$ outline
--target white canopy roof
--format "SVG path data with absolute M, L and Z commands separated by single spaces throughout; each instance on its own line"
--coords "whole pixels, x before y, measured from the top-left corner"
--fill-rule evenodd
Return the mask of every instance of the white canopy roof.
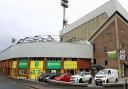
M 71 43 L 67 43 L 51 42 L 32 42 L 30 43 L 22 43 L 16 44 L 8 48 L 2 52 L 0 54 L 0 60 L 3 60 L 12 58 L 27 57 L 58 57 L 73 58 L 92 58 L 93 54 L 92 50 L 92 46 L 90 45 L 85 44 Z

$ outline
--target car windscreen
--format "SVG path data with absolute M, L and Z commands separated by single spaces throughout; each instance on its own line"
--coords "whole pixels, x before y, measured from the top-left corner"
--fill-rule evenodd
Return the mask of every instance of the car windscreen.
M 104 74 L 102 75 L 107 74 L 107 70 L 102 70 L 97 73 L 98 74 Z

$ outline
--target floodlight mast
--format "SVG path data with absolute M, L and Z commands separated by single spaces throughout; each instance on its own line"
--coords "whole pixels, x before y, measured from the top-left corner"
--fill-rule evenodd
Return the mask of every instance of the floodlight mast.
M 61 0 L 61 5 L 63 8 L 63 22 L 62 31 L 62 35 L 63 35 L 63 31 L 67 24 L 67 20 L 65 18 L 66 8 L 68 8 L 68 2 L 70 1 L 66 0 Z M 63 37 L 64 36 L 60 36 L 60 41 L 63 41 Z
M 63 28 L 66 27 L 67 22 L 65 18 L 66 8 L 68 8 L 68 2 L 70 1 L 66 0 L 61 0 L 61 6 L 63 6 Z

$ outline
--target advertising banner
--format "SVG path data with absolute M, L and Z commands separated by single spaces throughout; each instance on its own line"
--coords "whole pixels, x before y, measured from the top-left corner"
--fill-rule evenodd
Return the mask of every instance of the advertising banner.
M 61 67 L 61 61 L 48 61 L 47 64 L 46 68 L 49 69 L 60 69 Z
M 30 79 L 37 79 L 37 77 L 41 75 L 43 72 L 43 70 L 41 69 L 30 69 Z
M 21 59 L 23 60 L 19 60 L 19 63 L 18 68 L 21 68 L 26 69 L 28 66 L 28 60 L 26 59 Z
M 43 61 L 32 61 L 30 62 L 30 66 L 31 70 L 33 68 L 43 68 Z
M 16 68 L 17 64 L 17 61 L 13 61 L 12 64 L 12 68 Z
M 109 59 L 118 59 L 117 51 L 109 51 L 111 52 L 107 52 L 108 58 Z
M 64 61 L 64 69 L 77 69 L 77 61 Z

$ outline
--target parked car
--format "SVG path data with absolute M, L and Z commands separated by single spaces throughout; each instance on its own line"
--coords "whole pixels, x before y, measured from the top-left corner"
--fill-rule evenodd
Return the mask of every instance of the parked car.
M 60 76 L 60 74 L 58 73 L 53 73 L 49 76 L 44 78 L 44 82 L 46 82 L 47 84 L 48 80 L 53 79 L 58 76 Z
M 66 74 L 62 74 L 62 75 L 55 77 L 54 80 L 67 82 L 70 82 L 70 78 L 71 76 Z
M 95 84 L 97 85 L 101 85 L 107 83 L 114 82 L 118 82 L 118 71 L 115 69 L 103 69 L 99 71 L 95 76 L 94 81 L 95 79 Z
M 50 73 L 45 73 L 45 74 L 38 76 L 38 80 L 39 82 L 43 82 L 45 77 L 51 76 L 50 75 Z
M 92 81 L 92 77 L 90 72 L 82 72 L 76 75 L 71 76 L 71 77 L 70 81 L 73 82 L 81 83 L 88 82 L 90 84 Z

